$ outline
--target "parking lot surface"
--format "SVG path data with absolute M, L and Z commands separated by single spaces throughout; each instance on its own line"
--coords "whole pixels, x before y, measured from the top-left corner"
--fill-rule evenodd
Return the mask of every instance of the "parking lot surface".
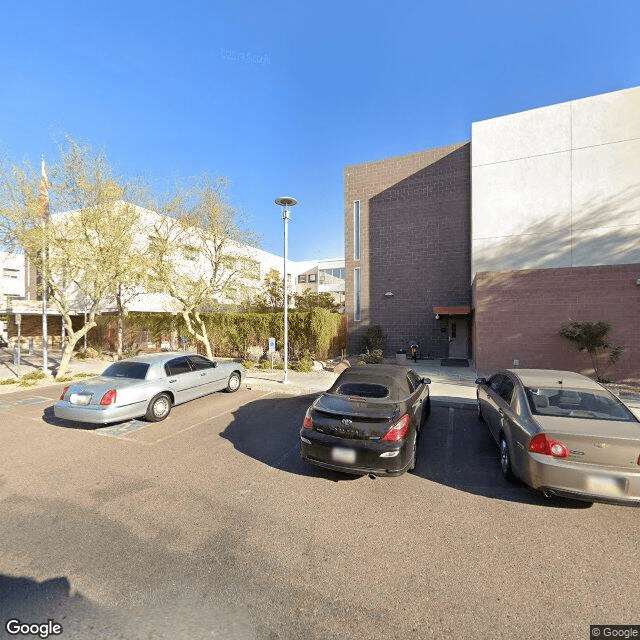
M 0 617 L 3 627 L 10 618 L 31 622 L 55 621 L 63 627 L 62 638 L 151 638 L 312 639 L 422 638 L 589 639 L 589 624 L 639 624 L 637 565 L 640 530 L 638 509 L 545 498 L 522 485 L 507 485 L 499 471 L 496 448 L 477 416 L 467 388 L 445 381 L 433 395 L 433 411 L 419 442 L 416 471 L 397 478 L 354 477 L 313 468 L 299 458 L 298 432 L 304 413 L 315 396 L 244 388 L 234 394 L 218 393 L 175 408 L 164 423 L 132 421 L 100 429 L 56 420 L 51 409 L 62 385 L 2 394 L 0 398 Z

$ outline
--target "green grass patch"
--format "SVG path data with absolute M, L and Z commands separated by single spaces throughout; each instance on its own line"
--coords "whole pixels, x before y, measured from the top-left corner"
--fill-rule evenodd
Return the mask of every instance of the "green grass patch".
M 0 381 L 0 385 L 8 385 L 15 384 L 19 381 L 18 380 L 17 378 L 9 378 L 1 380 Z

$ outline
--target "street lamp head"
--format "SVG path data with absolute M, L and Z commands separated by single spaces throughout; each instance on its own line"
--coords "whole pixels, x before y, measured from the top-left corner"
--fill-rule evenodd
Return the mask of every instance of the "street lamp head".
M 297 200 L 295 198 L 287 196 L 276 198 L 275 203 L 278 205 L 286 207 L 291 207 L 296 205 L 297 204 Z

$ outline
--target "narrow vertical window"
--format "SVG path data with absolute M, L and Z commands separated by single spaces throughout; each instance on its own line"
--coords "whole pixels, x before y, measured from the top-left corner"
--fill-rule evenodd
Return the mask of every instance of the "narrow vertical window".
M 354 234 L 354 260 L 360 260 L 361 256 L 360 239 L 361 233 L 360 210 L 360 201 L 356 200 L 354 203 L 354 224 L 353 228 Z
M 354 321 L 361 321 L 361 268 L 355 268 L 354 271 Z

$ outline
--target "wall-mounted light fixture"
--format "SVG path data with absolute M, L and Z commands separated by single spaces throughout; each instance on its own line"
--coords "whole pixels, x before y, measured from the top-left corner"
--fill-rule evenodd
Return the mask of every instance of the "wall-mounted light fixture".
M 389 298 L 394 296 L 394 293 L 392 291 L 388 291 L 386 292 L 385 292 L 384 296 Z
M 437 320 L 441 319 L 440 318 L 440 315 L 436 313 L 435 318 Z

